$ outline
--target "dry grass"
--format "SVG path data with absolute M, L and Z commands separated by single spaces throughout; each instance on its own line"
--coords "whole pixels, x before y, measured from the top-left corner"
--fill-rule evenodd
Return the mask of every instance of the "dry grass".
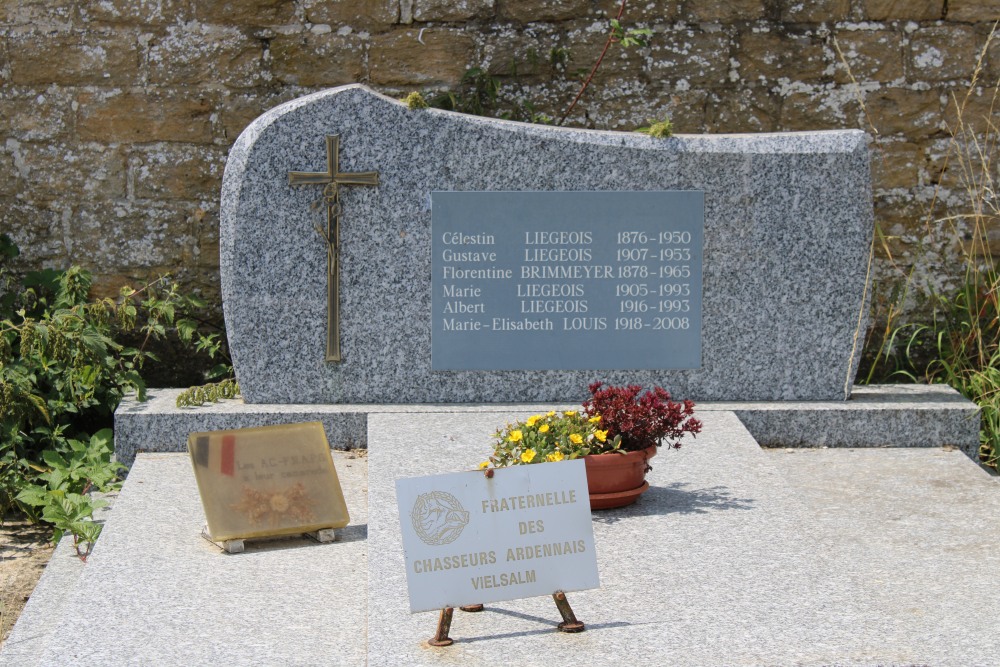
M 876 326 L 869 334 L 868 349 L 875 352 L 866 372 L 861 374 L 862 382 L 906 378 L 915 382 L 946 382 L 979 404 L 983 410 L 982 453 L 984 461 L 996 466 L 1000 443 L 1000 309 L 997 298 L 1000 280 L 990 244 L 992 238 L 1000 239 L 1000 202 L 996 199 L 997 155 L 1000 138 L 995 114 L 1000 106 L 1000 81 L 984 81 L 987 50 L 997 35 L 996 24 L 981 50 L 965 95 L 952 95 L 946 119 L 950 140 L 931 201 L 926 206 L 924 239 L 941 239 L 947 247 L 954 249 L 960 262 L 960 287 L 947 294 L 936 289 L 913 269 L 920 261 L 896 262 L 884 231 L 877 228 L 873 244 L 877 243 L 897 275 L 893 285 L 876 285 L 876 292 L 887 297 L 877 301 L 874 316 Z M 921 321 L 907 321 L 914 293 L 928 293 Z M 879 132 L 871 126 L 880 153 Z M 955 204 L 955 193 L 961 194 L 961 204 Z M 942 194 L 950 194 L 946 205 Z

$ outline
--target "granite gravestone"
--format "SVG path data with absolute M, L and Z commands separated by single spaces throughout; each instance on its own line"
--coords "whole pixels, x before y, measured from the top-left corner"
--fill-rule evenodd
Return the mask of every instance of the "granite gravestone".
M 576 401 L 595 378 L 615 383 L 659 384 L 694 400 L 844 400 L 852 385 L 865 323 L 866 269 L 873 228 L 867 138 L 861 131 L 752 135 L 680 136 L 661 141 L 636 134 L 586 131 L 529 125 L 431 110 L 414 110 L 355 84 L 318 93 L 279 106 L 252 122 L 234 145 L 225 171 L 221 213 L 221 278 L 227 330 L 237 375 L 247 403 L 368 403 Z M 545 355 L 532 348 L 571 349 L 558 363 L 511 364 L 499 350 L 501 333 L 477 341 L 457 335 L 440 346 L 444 319 L 437 305 L 446 295 L 443 274 L 448 265 L 437 230 L 448 223 L 441 215 L 448 194 L 480 192 L 516 197 L 538 192 L 568 195 L 598 193 L 624 199 L 626 206 L 589 230 L 611 228 L 614 250 L 687 250 L 692 261 L 648 260 L 634 266 L 700 273 L 700 290 L 694 280 L 633 281 L 619 271 L 629 260 L 597 262 L 617 273 L 603 288 L 625 293 L 599 298 L 594 285 L 511 275 L 506 293 L 537 290 L 540 296 L 479 299 L 474 293 L 482 281 L 453 282 L 449 289 L 467 289 L 463 307 L 496 311 L 473 314 L 516 320 L 526 301 L 544 302 L 530 320 L 538 325 L 559 300 L 585 301 L 615 334 L 603 339 L 572 330 L 573 319 L 532 339 L 512 335 L 510 348 L 536 361 Z M 685 244 L 619 243 L 618 233 L 668 233 L 679 230 L 675 207 L 665 204 L 658 220 L 642 222 L 627 193 L 686 193 L 704 203 L 692 226 L 704 240 Z M 499 207 L 480 206 L 489 222 L 476 228 L 513 248 L 519 233 L 588 231 L 522 220 L 511 202 Z M 653 337 L 654 316 L 672 324 L 683 284 L 690 293 L 688 328 Z M 600 244 L 540 244 L 542 251 L 606 249 Z M 327 361 L 333 316 L 340 361 Z M 482 270 L 503 268 L 499 257 L 474 260 Z M 619 317 L 634 323 L 635 331 L 613 329 Z M 315 174 L 312 188 L 288 174 Z M 632 296 L 628 290 L 652 290 L 657 298 Z M 643 347 L 631 357 L 612 348 Z M 467 347 L 450 360 L 447 351 L 462 343 Z M 559 290 L 579 290 L 584 294 L 565 298 Z M 328 137 L 339 137 L 333 157 Z M 538 266 L 572 263 L 558 259 Z
M 348 512 L 322 424 L 317 422 L 189 434 L 188 448 L 207 521 L 207 537 L 215 541 L 224 541 L 305 533 L 347 526 L 349 522 Z

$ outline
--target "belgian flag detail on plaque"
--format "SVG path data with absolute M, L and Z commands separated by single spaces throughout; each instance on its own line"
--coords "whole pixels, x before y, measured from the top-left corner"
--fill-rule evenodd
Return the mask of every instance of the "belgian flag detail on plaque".
M 286 535 L 343 527 L 349 523 L 349 515 L 323 426 L 318 422 L 189 434 L 188 447 L 207 522 L 209 538 L 216 541 Z

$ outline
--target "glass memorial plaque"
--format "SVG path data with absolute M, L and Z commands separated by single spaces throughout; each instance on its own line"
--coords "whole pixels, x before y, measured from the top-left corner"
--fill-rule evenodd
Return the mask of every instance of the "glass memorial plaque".
M 698 191 L 657 191 L 645 192 L 432 192 L 432 370 L 599 370 L 692 369 L 701 367 L 702 272 L 705 193 Z
M 189 434 L 188 447 L 207 521 L 209 538 L 217 541 L 295 534 L 347 526 L 349 515 L 323 427 L 319 422 Z

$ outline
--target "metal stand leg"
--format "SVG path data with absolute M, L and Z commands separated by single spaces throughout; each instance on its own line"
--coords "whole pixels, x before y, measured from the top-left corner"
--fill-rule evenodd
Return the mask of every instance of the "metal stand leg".
M 563 591 L 557 591 L 552 597 L 563 619 L 558 625 L 558 629 L 562 632 L 571 633 L 585 632 L 585 625 L 577 619 Z M 454 608 L 448 607 L 441 610 L 435 636 L 428 641 L 429 646 L 442 647 L 453 645 L 454 641 L 448 636 L 453 618 Z M 461 606 L 461 611 L 472 612 L 481 612 L 485 607 L 481 604 Z
M 432 639 L 428 640 L 428 644 L 432 646 L 439 647 L 450 646 L 454 641 L 448 636 L 454 611 L 452 607 L 447 607 L 441 610 L 436 633 Z
M 563 622 L 558 625 L 558 629 L 563 632 L 570 633 L 576 633 L 585 631 L 585 625 L 576 618 L 572 609 L 565 595 L 562 591 L 557 591 L 553 596 L 554 601 L 562 616 Z

